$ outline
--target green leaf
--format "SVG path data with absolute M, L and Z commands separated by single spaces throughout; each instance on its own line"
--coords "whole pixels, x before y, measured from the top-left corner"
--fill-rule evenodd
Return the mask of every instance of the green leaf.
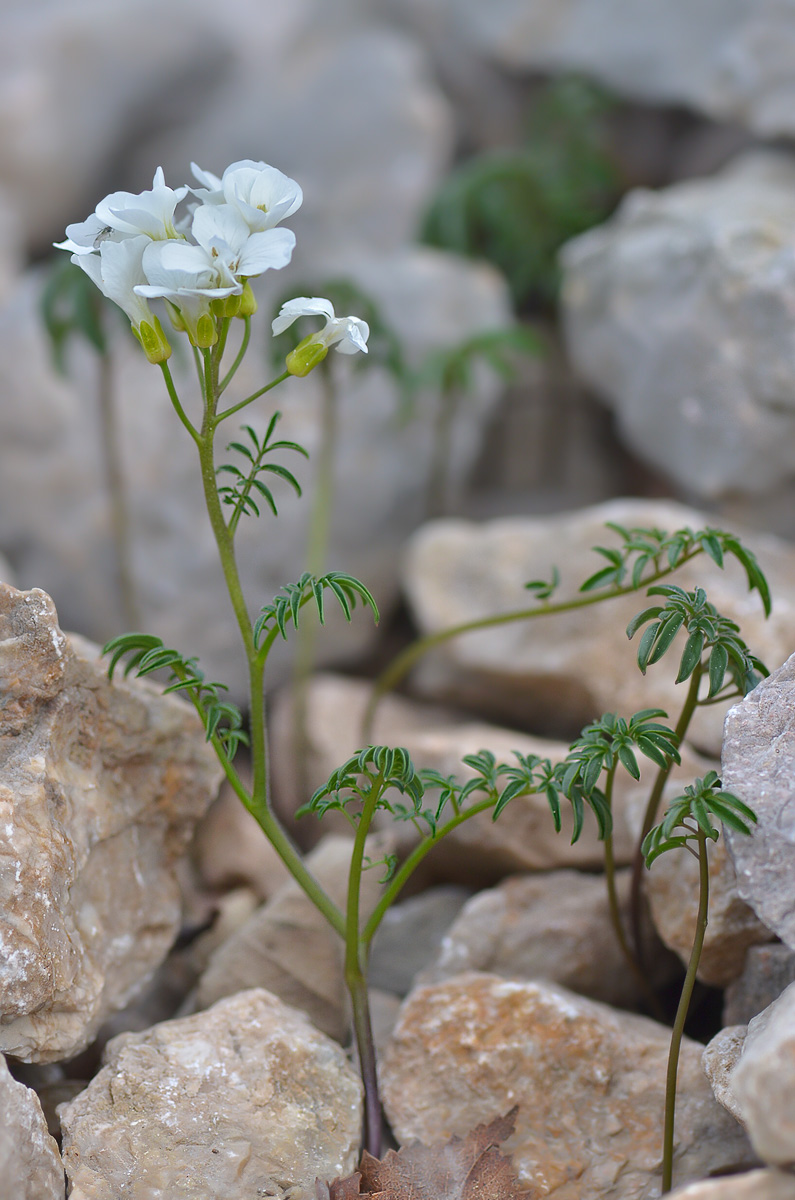
M 704 634 L 700 629 L 696 629 L 688 638 L 680 662 L 678 675 L 675 682 L 679 683 L 690 677 L 700 663 L 705 641 Z

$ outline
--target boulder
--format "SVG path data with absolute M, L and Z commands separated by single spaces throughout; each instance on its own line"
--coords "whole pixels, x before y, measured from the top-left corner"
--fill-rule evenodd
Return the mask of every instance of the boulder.
M 701 1181 L 669 1193 L 670 1200 L 795 1200 L 795 1179 L 791 1174 L 774 1169 L 762 1169 L 718 1179 Z
M 568 243 L 563 252 L 563 307 L 567 344 L 576 371 L 616 413 L 621 436 L 638 456 L 663 472 L 688 494 L 707 498 L 768 493 L 795 477 L 795 340 L 789 316 L 795 296 L 795 160 L 789 155 L 750 151 L 712 177 L 679 183 L 658 192 L 631 191 L 611 220 Z
M 760 1158 L 769 1165 L 792 1166 L 795 1162 L 795 1041 L 795 985 L 791 985 L 768 1008 L 750 1021 L 736 1063 L 724 1085 L 725 1097 L 717 1090 L 718 1099 L 738 1113 Z
M 64 1171 L 57 1144 L 48 1132 L 47 1123 L 35 1091 L 12 1077 L 4 1057 L 0 1054 L 0 1170 L 4 1194 L 14 1200 L 64 1200 L 65 1192 Z
M 4 697 L 0 725 L 0 935 L 3 951 L 0 963 L 0 1049 L 23 1060 L 47 1062 L 73 1056 L 90 1042 L 104 1019 L 129 1001 L 164 958 L 180 927 L 182 901 L 175 867 L 218 786 L 221 771 L 195 712 L 185 701 L 146 682 L 111 683 L 95 646 L 61 632 L 51 598 L 37 588 L 26 593 L 0 584 L 0 682 Z
M 725 991 L 723 1017 L 724 1025 L 746 1024 L 781 995 L 785 988 L 795 981 L 795 951 L 780 943 L 750 946 L 746 953 L 743 971 Z
M 576 736 L 581 726 L 608 710 L 628 717 L 637 710 L 660 706 L 675 725 L 684 701 L 684 686 L 674 684 L 685 635 L 682 630 L 667 656 L 641 676 L 636 660 L 638 637 L 628 642 L 625 630 L 632 617 L 647 606 L 644 589 L 624 597 L 558 615 L 498 625 L 449 640 L 426 655 L 413 675 L 414 684 L 424 695 L 468 705 L 483 714 L 539 732 Z M 618 547 L 618 536 L 604 527 L 607 522 L 673 531 L 688 526 L 697 530 L 715 522 L 704 514 L 668 501 L 622 499 L 551 517 L 510 517 L 478 524 L 456 519 L 428 523 L 409 541 L 404 568 L 405 591 L 421 635 L 426 635 L 482 617 L 535 607 L 524 585 L 528 580 L 548 579 L 556 566 L 562 579 L 554 601 L 576 598 L 580 584 L 606 562 L 591 552 L 594 546 Z M 772 670 L 787 656 L 795 639 L 795 551 L 783 541 L 753 534 L 745 539 L 767 573 L 775 601 L 774 614 L 766 621 L 757 594 L 749 595 L 745 572 L 732 560 L 722 570 L 702 554 L 669 579 L 687 590 L 702 585 L 720 613 L 738 622 L 749 646 Z M 726 705 L 717 704 L 698 710 L 686 736 L 701 752 L 718 757 Z
M 455 884 L 430 888 L 388 909 L 373 940 L 369 961 L 368 978 L 370 987 L 403 997 L 412 989 L 416 976 L 433 962 L 448 939 L 448 932 L 456 923 L 471 894 L 470 890 Z
M 726 829 L 726 840 L 736 871 L 739 894 L 758 916 L 791 950 L 795 950 L 795 903 L 793 899 L 793 872 L 795 868 L 795 807 L 792 802 L 795 785 L 795 707 L 795 658 L 794 654 L 776 671 L 729 711 L 726 721 L 722 767 L 722 784 L 753 808 L 758 819 L 749 836 Z
M 206 1012 L 157 1025 L 143 1033 L 122 1035 L 107 1045 L 104 1067 L 81 1094 L 60 1109 L 64 1138 L 64 1161 L 73 1196 L 88 1200 L 124 1195 L 143 1197 L 180 1195 L 189 1200 L 249 1200 L 254 1196 L 309 1196 L 316 1178 L 330 1179 L 353 1171 L 360 1133 L 361 1085 L 340 1047 L 315 1029 L 305 1017 L 258 988 L 223 1000 Z
M 548 983 L 508 981 L 489 974 L 468 973 L 433 986 L 416 989 L 407 999 L 381 1067 L 382 1093 L 389 1121 L 400 1142 L 417 1137 L 430 1144 L 462 1134 L 518 1104 L 515 1132 L 501 1149 L 510 1156 L 520 1182 L 555 1200 L 648 1200 L 659 1196 L 665 1078 L 670 1031 L 650 1020 L 614 1010 Z M 742 1129 L 713 1098 L 701 1066 L 701 1047 L 685 1038 L 679 1068 L 674 1180 L 680 1185 L 727 1167 L 754 1161 Z

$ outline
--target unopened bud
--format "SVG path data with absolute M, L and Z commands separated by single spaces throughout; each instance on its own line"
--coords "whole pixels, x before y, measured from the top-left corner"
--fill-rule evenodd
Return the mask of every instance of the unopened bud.
M 258 306 L 256 298 L 251 287 L 250 283 L 247 279 L 244 284 L 243 292 L 240 297 L 240 305 L 237 314 L 239 318 L 250 317 L 256 313 Z
M 294 376 L 303 377 L 307 375 L 321 362 L 325 359 L 328 353 L 328 347 L 316 339 L 314 334 L 306 338 L 291 352 L 286 356 L 286 370 Z
M 199 348 L 209 348 L 217 342 L 218 335 L 215 322 L 209 313 L 203 313 L 198 319 L 192 337 L 189 330 L 189 338 L 193 344 Z
M 149 362 L 155 364 L 168 360 L 171 354 L 171 348 L 165 336 L 158 318 L 153 315 L 151 324 L 147 322 L 141 322 L 137 328 L 133 326 L 132 331 L 142 347 Z

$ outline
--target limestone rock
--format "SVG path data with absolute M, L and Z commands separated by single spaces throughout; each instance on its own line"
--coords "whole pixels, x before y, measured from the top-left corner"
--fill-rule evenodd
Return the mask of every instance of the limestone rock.
M 795 904 L 793 900 L 793 872 L 795 868 L 795 803 L 792 798 L 795 781 L 795 654 L 731 710 L 726 721 L 721 779 L 725 788 L 734 792 L 755 810 L 758 820 L 749 836 L 726 830 L 727 845 L 735 865 L 740 896 L 751 906 L 759 918 L 791 948 L 795 950 Z
M 721 838 L 718 842 L 709 844 L 709 902 L 708 921 L 697 977 L 711 986 L 725 987 L 741 975 L 749 947 L 770 941 L 773 936 L 740 897 L 733 863 L 726 848 L 725 840 Z M 646 891 L 654 924 L 664 943 L 678 954 L 685 966 L 689 960 L 697 921 L 699 897 L 699 863 L 688 853 L 674 851 L 663 855 L 655 861 L 646 877 Z
M 198 983 L 196 1004 L 204 1009 L 223 997 L 253 987 L 263 987 L 309 1016 L 322 1031 L 341 1041 L 348 1030 L 349 1021 L 344 976 L 344 943 L 295 881 L 289 879 L 268 903 L 258 908 L 238 930 L 213 953 Z M 306 865 L 335 903 L 344 910 L 353 838 L 327 837 L 307 858 Z M 363 873 L 360 904 L 362 917 L 369 915 L 380 897 L 382 871 L 370 870 Z M 367 853 L 375 863 L 389 848 L 387 841 L 370 840 Z
M 255 819 L 243 805 L 225 780 L 219 795 L 199 825 L 191 849 L 192 858 L 205 887 L 221 892 L 240 887 L 251 888 L 261 901 L 271 898 L 289 877 L 287 869 Z
M 644 591 L 582 610 L 492 627 L 450 640 L 426 656 L 415 675 L 416 686 L 435 699 L 454 697 L 486 714 L 546 733 L 553 723 L 570 733 L 606 710 L 627 715 L 656 705 L 668 712 L 673 726 L 684 701 L 683 686 L 675 686 L 677 641 L 667 656 L 642 676 L 636 666 L 637 640 L 630 642 L 624 633 L 631 618 L 646 606 Z M 681 527 L 701 528 L 715 522 L 704 514 L 670 502 L 628 499 L 611 501 L 576 512 L 541 518 L 511 517 L 476 525 L 459 519 L 429 522 L 409 542 L 404 573 L 406 593 L 421 633 L 427 634 L 487 615 L 532 607 L 523 586 L 528 579 L 548 579 L 556 565 L 562 577 L 556 600 L 575 596 L 579 585 L 605 562 L 592 553 L 592 546 L 620 544 L 604 524 L 609 521 L 628 526 L 652 526 L 672 532 Z M 767 574 L 777 603 L 772 617 L 766 622 L 757 595 L 749 595 L 743 570 L 733 561 L 722 571 L 703 554 L 670 579 L 686 589 L 702 585 L 721 614 L 737 620 L 751 649 L 772 668 L 786 656 L 795 637 L 795 551 L 780 540 L 754 536 L 747 540 Z M 725 706 L 717 705 L 698 710 L 687 739 L 703 752 L 718 756 Z
M 2 427 L 5 456 L 0 485 L 0 546 L 15 546 L 18 580 L 57 595 L 64 625 L 103 642 L 124 626 L 113 575 L 112 542 L 96 398 L 98 363 L 86 347 L 74 346 L 68 379 L 55 374 L 39 316 L 42 272 L 28 272 L 0 314 L 0 356 L 9 362 Z M 230 685 L 234 698 L 246 696 L 247 675 L 238 632 L 226 593 L 204 504 L 194 446 L 171 408 L 159 372 L 146 361 L 137 344 L 121 328 L 113 343 L 112 371 L 123 473 L 127 486 L 133 575 L 142 627 L 187 653 L 198 655 L 208 678 Z M 334 352 L 339 430 L 327 566 L 359 576 L 375 594 L 383 612 L 396 600 L 398 549 L 424 516 L 437 396 L 427 389 L 417 396 L 414 418 L 402 420 L 400 387 L 382 365 L 356 369 Z M 415 365 L 430 352 L 511 321 L 505 284 L 492 269 L 431 250 L 418 248 L 346 262 L 345 276 L 365 288 Z M 305 493 L 301 499 L 277 482 L 274 492 L 280 515 L 242 520 L 236 541 L 243 583 L 253 614 L 305 570 L 307 529 L 316 470 L 296 454 L 285 452 L 278 460 L 294 470 Z M 278 437 L 304 444 L 316 462 L 321 433 L 321 381 L 313 376 L 291 380 L 219 431 L 218 458 L 221 463 L 233 460 L 224 451 L 244 420 L 262 437 L 277 406 L 283 414 Z M 484 373 L 462 406 L 453 439 L 449 471 L 454 488 L 463 482 L 479 451 L 482 431 L 503 387 L 492 374 Z M 289 276 L 271 285 L 253 324 L 252 347 L 228 394 L 237 401 L 271 379 L 269 314 L 278 294 L 302 282 L 292 267 Z M 328 604 L 326 628 L 317 640 L 319 662 L 339 661 L 371 644 L 376 631 L 370 614 L 357 609 L 350 624 Z M 197 381 L 187 354 L 177 363 L 172 371 L 178 392 L 191 412 L 197 398 Z M 294 642 L 278 642 L 269 665 L 270 686 L 284 675 Z M 328 279 L 329 259 L 313 263 L 312 278 Z
M 0 684 L 5 698 L 0 719 L 0 938 L 3 950 L 0 960 L 0 1049 L 24 1060 L 53 1061 L 74 1055 L 89 1043 L 106 1016 L 124 1006 L 166 955 L 180 925 L 180 891 L 174 868 L 217 787 L 220 771 L 194 710 L 183 701 L 145 682 L 110 683 L 95 646 L 61 634 L 52 600 L 38 588 L 25 593 L 0 584 Z
M 317 1031 L 304 1017 L 263 990 L 251 990 L 220 1002 L 207 1012 L 157 1025 L 145 1033 L 121 1035 L 106 1047 L 106 1064 L 84 1092 L 60 1109 L 64 1135 L 64 1160 L 73 1196 L 89 1200 L 125 1195 L 138 1198 L 179 1195 L 189 1200 L 249 1200 L 254 1196 L 305 1197 L 313 1193 L 315 1177 L 330 1178 L 352 1171 L 360 1133 L 361 1087 L 341 1048 Z
M 507 878 L 494 889 L 482 891 L 469 900 L 446 934 L 435 962 L 419 975 L 418 984 L 435 983 L 467 971 L 481 971 L 517 980 L 548 980 L 605 1003 L 629 1007 L 639 999 L 637 984 L 629 971 L 610 923 L 605 878 L 568 870 Z M 617 883 L 620 903 L 626 921 L 630 871 L 618 872 Z M 663 955 L 663 978 L 671 962 Z
M 703 1053 L 702 1062 L 715 1097 L 739 1122 L 743 1123 L 742 1109 L 733 1094 L 730 1081 L 732 1073 L 740 1057 L 747 1035 L 747 1025 L 726 1026 L 710 1040 Z
M 462 53 L 502 67 L 514 75 L 522 71 L 581 73 L 603 82 L 613 92 L 649 103 L 686 106 L 723 120 L 744 124 L 763 136 L 793 134 L 795 87 L 791 67 L 795 42 L 789 11 L 774 0 L 740 0 L 732 5 L 670 0 L 664 5 L 640 5 L 633 0 L 508 0 L 482 5 L 476 0 L 391 0 L 391 8 L 414 19 L 421 29 L 431 24 Z
M 712 178 L 680 183 L 658 192 L 632 191 L 611 221 L 571 241 L 563 251 L 563 303 L 568 346 L 576 370 L 616 412 L 620 431 L 633 450 L 692 494 L 713 499 L 730 493 L 763 494 L 795 476 L 792 432 L 795 427 L 795 378 L 790 310 L 795 296 L 795 159 L 753 151 L 736 160 Z
M 762 1169 L 718 1179 L 705 1180 L 674 1191 L 669 1194 L 670 1200 L 795 1200 L 795 1178 L 790 1174 L 774 1169 Z
M 727 988 L 724 999 L 723 1021 L 725 1025 L 746 1024 L 782 994 L 787 986 L 795 981 L 795 951 L 780 943 L 748 947 L 742 974 Z
M 373 940 L 369 963 L 368 977 L 370 986 L 404 997 L 412 988 L 415 976 L 436 958 L 450 928 L 454 924 L 471 893 L 461 886 L 447 885 L 428 889 L 391 907 L 386 913 Z
M 558 1200 L 647 1200 L 659 1196 L 664 1086 L 670 1031 L 647 1019 L 614 1010 L 550 984 L 507 981 L 492 975 L 469 973 L 432 987 L 416 989 L 407 1000 L 381 1068 L 382 1092 L 390 1123 L 400 1141 L 421 1136 L 428 1143 L 446 1140 L 519 1104 L 516 1131 L 504 1146 L 521 1181 Z M 679 1069 L 675 1182 L 684 1184 L 723 1167 L 753 1160 L 741 1127 L 714 1101 L 700 1064 L 701 1047 L 685 1039 Z
M 732 1101 L 738 1110 L 756 1151 L 764 1162 L 774 1165 L 792 1165 L 795 1161 L 795 1032 L 795 985 L 790 985 L 778 999 L 749 1023 L 738 1061 L 728 1080 L 727 1087 Z
M 2 1182 L 3 1194 L 14 1200 L 64 1200 L 65 1192 L 64 1172 L 56 1142 L 48 1133 L 46 1120 L 35 1092 L 24 1084 L 14 1080 L 6 1064 L 4 1056 L 0 1055 L 0 1175 Z
M 605 857 L 594 820 L 587 819 L 580 839 L 571 845 L 571 816 L 564 806 L 562 834 L 556 834 L 546 798 L 536 794 L 511 801 L 496 823 L 487 811 L 462 824 L 433 849 L 425 864 L 436 879 L 461 883 L 469 887 L 493 883 L 506 874 L 559 867 L 600 869 Z M 473 774 L 462 759 L 485 748 L 491 750 L 499 761 L 514 762 L 514 750 L 558 761 L 567 755 L 568 745 L 473 721 L 455 723 L 452 713 L 397 697 L 387 697 L 378 711 L 372 737 L 378 742 L 406 746 L 417 768 L 431 768 L 446 776 L 452 773 L 462 780 Z M 310 735 L 306 767 L 311 787 L 317 786 L 363 744 L 361 723 L 371 687 L 367 682 L 330 675 L 316 676 L 308 692 L 308 723 Z M 628 863 L 633 852 L 642 789 L 625 775 L 617 779 L 614 797 L 614 851 L 618 865 Z M 703 761 L 685 747 L 681 767 L 673 772 L 668 789 L 676 789 L 704 771 Z M 289 712 L 277 704 L 272 726 L 274 743 L 281 746 L 289 733 Z M 403 850 L 417 838 L 412 827 L 404 823 L 396 824 L 386 817 L 384 827 L 395 834 Z M 294 783 L 282 773 L 280 790 L 286 815 L 298 794 Z

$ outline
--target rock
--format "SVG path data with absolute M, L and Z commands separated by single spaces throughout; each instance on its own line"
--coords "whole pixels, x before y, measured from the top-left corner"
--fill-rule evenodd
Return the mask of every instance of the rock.
M 492 975 L 469 973 L 435 986 L 416 989 L 407 1000 L 381 1068 L 382 1092 L 389 1121 L 401 1142 L 417 1136 L 430 1144 L 461 1134 L 518 1104 L 516 1131 L 504 1147 L 521 1182 L 556 1200 L 648 1200 L 659 1195 L 664 1085 L 670 1031 L 645 1018 L 614 1010 L 548 983 L 507 981 Z M 685 1038 L 679 1070 L 675 1163 L 675 1182 L 689 1182 L 711 1172 L 753 1159 L 741 1128 L 713 1099 L 700 1064 L 701 1047 Z
M 795 981 L 795 952 L 782 944 L 776 943 L 749 947 L 746 954 L 743 972 L 727 989 L 724 999 L 723 1021 L 725 1025 L 746 1024 L 782 994 L 785 988 Z
M 731 710 L 726 720 L 722 766 L 722 786 L 736 794 L 754 809 L 758 819 L 749 836 L 726 829 L 727 845 L 736 869 L 739 893 L 761 920 L 791 948 L 795 950 L 795 906 L 793 902 L 792 881 L 795 868 L 795 806 L 792 799 L 795 774 L 795 712 L 792 707 L 795 696 L 795 659 L 795 654 Z
M 762 1169 L 718 1179 L 701 1181 L 669 1193 L 670 1200 L 795 1200 L 795 1178 L 790 1174 L 774 1169 Z
M 740 1057 L 747 1034 L 747 1025 L 735 1025 L 723 1028 L 710 1041 L 703 1052 L 702 1063 L 716 1099 L 741 1123 L 743 1123 L 742 1111 L 731 1090 L 730 1077 Z
M 403 997 L 411 990 L 416 975 L 435 959 L 449 929 L 455 922 L 471 893 L 464 887 L 448 885 L 431 888 L 390 908 L 386 913 L 373 940 L 368 975 L 370 986 Z
M 773 936 L 739 895 L 736 874 L 724 840 L 709 844 L 709 901 L 708 920 L 697 977 L 711 986 L 725 987 L 741 975 L 749 947 L 770 941 Z M 693 945 L 699 905 L 699 868 L 697 860 L 685 851 L 674 851 L 663 855 L 655 861 L 646 877 L 646 891 L 654 924 L 663 942 L 687 965 Z
M 492 884 L 507 874 L 560 867 L 601 869 L 605 856 L 594 820 L 586 819 L 581 838 L 571 845 L 571 814 L 563 808 L 561 834 L 556 834 L 546 797 L 535 795 L 513 800 L 495 823 L 488 812 L 474 817 L 451 833 L 431 851 L 425 865 L 434 879 L 472 887 Z M 558 760 L 566 756 L 568 745 L 477 722 L 455 723 L 452 713 L 397 697 L 387 697 L 379 708 L 372 735 L 376 742 L 406 746 L 417 768 L 429 768 L 463 780 L 473 774 L 462 759 L 485 748 L 491 750 L 499 761 L 514 762 L 514 750 Z M 363 744 L 361 726 L 371 684 L 330 674 L 314 677 L 308 692 L 308 724 L 310 735 L 306 766 L 310 785 L 315 788 Z M 617 779 L 614 797 L 614 853 L 618 865 L 629 863 L 634 847 L 643 790 L 624 775 Z M 675 795 L 683 783 L 704 772 L 703 761 L 685 746 L 681 768 L 673 772 L 667 795 Z M 283 816 L 288 816 L 298 794 L 293 780 L 287 776 L 282 756 L 279 780 Z M 289 709 L 280 703 L 276 705 L 272 727 L 274 745 L 283 745 L 289 734 Z M 404 851 L 416 841 L 414 828 L 384 817 L 384 827 L 394 833 Z M 319 828 L 325 828 L 329 818 L 324 818 Z
M 65 1192 L 64 1170 L 56 1142 L 48 1133 L 46 1120 L 35 1092 L 24 1084 L 13 1080 L 4 1057 L 0 1054 L 0 1170 L 4 1195 L 15 1200 L 64 1200 Z
M 0 546 L 14 546 L 18 579 L 57 594 L 63 623 L 101 641 L 119 632 L 124 620 L 115 584 L 111 532 L 99 430 L 96 359 L 86 347 L 74 346 L 67 379 L 54 374 L 38 311 L 43 279 L 40 271 L 27 273 L 0 316 L 0 353 L 10 362 L 2 431 L 7 460 L 0 481 Z M 203 501 L 195 448 L 171 408 L 158 370 L 147 363 L 137 344 L 120 329 L 113 343 L 112 372 L 123 474 L 127 484 L 132 565 L 141 626 L 187 654 L 197 654 L 208 678 L 228 684 L 238 701 L 246 695 L 247 671 Z M 426 390 L 417 396 L 413 419 L 402 420 L 400 387 L 382 365 L 356 371 L 334 352 L 339 427 L 334 504 L 326 566 L 363 578 L 385 613 L 397 597 L 397 552 L 422 519 L 432 458 L 436 395 Z M 348 264 L 345 274 L 365 287 L 405 349 L 410 363 L 486 328 L 503 327 L 511 321 L 505 285 L 492 269 L 420 248 Z M 305 495 L 300 499 L 278 480 L 274 492 L 280 516 L 241 521 L 236 541 L 244 588 L 253 614 L 305 570 L 307 532 L 315 469 L 298 455 L 285 451 L 278 461 L 295 470 Z M 483 428 L 502 388 L 495 376 L 478 374 L 475 389 L 462 406 L 448 469 L 453 489 L 463 482 L 479 451 Z M 274 395 L 283 415 L 278 436 L 305 445 L 316 460 L 320 438 L 322 381 L 290 378 Z M 371 645 L 376 633 L 371 615 L 358 608 L 350 625 L 328 603 L 326 629 L 316 642 L 319 661 L 341 660 Z M 254 320 L 252 348 L 229 392 L 238 400 L 270 379 L 269 307 Z M 244 419 L 262 436 L 276 407 L 269 396 L 219 432 L 218 462 L 231 461 L 225 450 Z M 191 412 L 198 388 L 189 358 L 172 362 L 176 387 Z M 271 686 L 285 674 L 294 643 L 279 641 L 268 667 Z M 271 285 L 270 298 L 304 282 L 293 272 Z M 328 279 L 329 259 L 313 263 L 312 279 Z
M 774 1003 L 749 1022 L 739 1058 L 727 1081 L 726 1087 L 730 1101 L 740 1114 L 755 1149 L 765 1163 L 773 1165 L 792 1165 L 795 1161 L 795 1013 L 795 985 L 790 985 Z
M 319 1029 L 342 1042 L 350 1025 L 344 977 L 344 943 L 298 885 L 291 879 L 212 954 L 197 987 L 196 1005 L 206 1009 L 221 998 L 252 987 L 265 987 L 284 1001 L 307 1014 Z M 307 866 L 330 897 L 344 911 L 353 838 L 328 837 L 306 858 Z M 360 904 L 362 918 L 370 914 L 381 894 L 380 871 L 372 869 L 363 873 Z M 368 855 L 376 862 L 389 848 L 386 841 L 373 839 L 368 845 Z
M 744 124 L 762 136 L 791 135 L 794 131 L 795 83 L 791 69 L 795 40 L 788 12 L 773 0 L 744 0 L 732 5 L 691 4 L 678 0 L 648 9 L 626 0 L 537 0 L 531 6 L 519 0 L 504 0 L 485 6 L 471 0 L 391 0 L 391 8 L 426 25 L 431 24 L 463 53 L 500 66 L 513 77 L 523 71 L 580 73 L 596 79 L 618 94 L 650 103 L 684 106 L 723 120 Z
M 361 1087 L 341 1048 L 316 1030 L 305 1017 L 262 990 L 251 990 L 220 1002 L 207 1012 L 157 1025 L 145 1033 L 123 1035 L 107 1045 L 105 1065 L 86 1090 L 60 1110 L 64 1134 L 64 1161 L 73 1196 L 91 1200 L 114 1196 L 183 1196 L 188 1200 L 249 1200 L 254 1196 L 309 1196 L 316 1178 L 329 1179 L 353 1170 L 360 1132 Z
M 711 178 L 680 183 L 658 192 L 630 192 L 611 221 L 571 241 L 563 251 L 563 309 L 569 350 L 577 373 L 616 411 L 621 436 L 640 457 L 662 471 L 689 494 L 713 499 L 733 493 L 764 494 L 795 476 L 795 453 L 791 437 L 795 424 L 795 378 L 790 310 L 795 296 L 795 200 L 795 159 L 756 151 L 742 156 Z
M 25 593 L 0 584 L 0 689 L 5 693 L 0 723 L 0 914 L 0 1011 L 0 1049 L 23 1060 L 47 1062 L 73 1056 L 90 1042 L 103 1020 L 128 1002 L 164 958 L 180 927 L 180 893 L 174 868 L 218 784 L 220 770 L 193 708 L 147 682 L 111 683 L 93 645 L 61 634 L 52 600 L 38 588 Z
M 269 900 L 289 878 L 289 872 L 256 820 L 225 781 L 217 798 L 199 825 L 190 851 L 204 886 L 222 892 L 243 887 L 250 888 L 261 901 Z
M 646 606 L 644 591 L 583 610 L 491 627 L 446 642 L 424 658 L 413 680 L 424 695 L 476 707 L 476 711 L 541 732 L 578 733 L 581 726 L 606 710 L 629 716 L 635 711 L 656 705 L 668 712 L 674 726 L 684 701 L 683 687 L 675 685 L 674 649 L 643 678 L 637 667 L 637 638 L 630 643 L 625 632 L 629 620 Z M 424 635 L 487 615 L 533 607 L 523 586 L 528 579 L 549 579 L 554 566 L 560 570 L 561 582 L 556 601 L 576 596 L 579 585 L 605 561 L 590 552 L 595 545 L 618 546 L 618 537 L 603 526 L 607 521 L 673 531 L 688 525 L 697 529 L 713 523 L 709 516 L 671 502 L 628 499 L 611 501 L 576 512 L 541 518 L 511 517 L 476 525 L 459 519 L 429 522 L 409 541 L 404 573 L 406 594 L 420 631 Z M 795 638 L 795 552 L 780 540 L 755 535 L 750 542 L 768 576 L 776 603 L 773 616 L 766 622 L 757 595 L 749 595 L 743 570 L 733 561 L 722 571 L 704 554 L 670 579 L 684 589 L 703 585 L 720 613 L 739 622 L 749 647 L 772 667 L 783 660 Z M 718 756 L 726 705 L 714 705 L 698 710 L 687 737 L 701 752 Z
M 467 971 L 480 971 L 515 980 L 548 980 L 605 1003 L 629 1007 L 640 998 L 637 985 L 629 970 L 611 925 L 604 877 L 563 870 L 540 874 L 510 877 L 493 889 L 480 892 L 469 900 L 446 934 L 435 961 L 418 977 L 418 984 L 436 983 Z M 629 871 L 621 871 L 616 881 L 625 922 L 628 916 Z M 663 966 L 662 978 L 670 977 L 670 960 L 658 948 L 653 958 Z

